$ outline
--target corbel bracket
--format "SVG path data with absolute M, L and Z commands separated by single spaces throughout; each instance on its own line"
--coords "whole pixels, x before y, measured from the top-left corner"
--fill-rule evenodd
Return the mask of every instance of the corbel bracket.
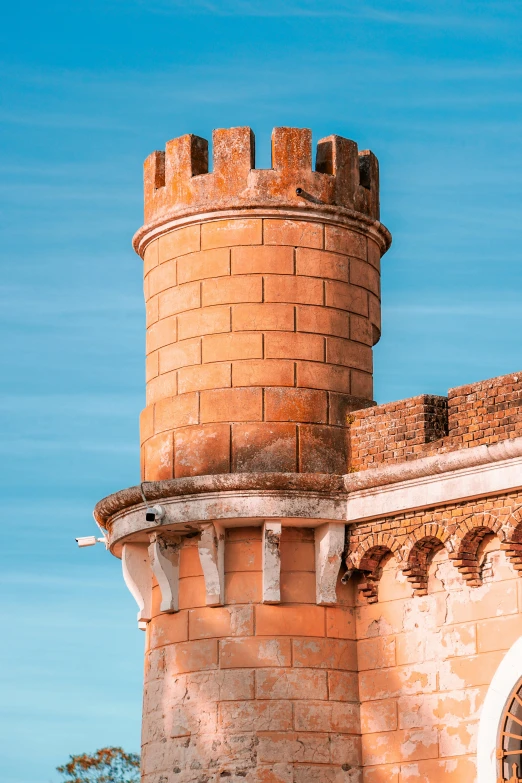
M 148 549 L 151 567 L 160 588 L 161 594 L 160 611 L 170 613 L 179 611 L 179 573 L 181 538 L 175 537 L 167 539 L 157 534 L 152 534 L 151 541 Z
M 279 603 L 281 599 L 280 588 L 280 574 L 281 570 L 280 553 L 280 546 L 282 526 L 281 522 L 273 521 L 265 521 L 263 525 L 262 542 L 262 597 L 263 603 Z
M 327 523 L 315 529 L 316 590 L 316 601 L 318 605 L 331 605 L 337 603 L 336 587 L 343 554 L 345 539 L 345 525 L 341 523 Z
M 122 567 L 124 580 L 129 590 L 138 604 L 139 610 L 137 616 L 139 629 L 145 630 L 146 624 L 150 621 L 152 613 L 152 578 L 147 544 L 126 543 L 123 547 L 122 556 Z
M 224 604 L 224 557 L 225 533 L 222 526 L 215 522 L 203 527 L 198 541 L 199 557 L 204 577 L 206 593 L 206 605 L 211 606 L 220 606 Z

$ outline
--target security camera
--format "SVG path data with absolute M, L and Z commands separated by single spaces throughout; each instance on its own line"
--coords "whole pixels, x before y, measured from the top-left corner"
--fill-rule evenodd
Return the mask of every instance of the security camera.
M 350 580 L 354 573 L 355 569 L 348 569 L 345 573 L 341 578 L 341 583 L 343 584 L 347 584 L 349 580 Z
M 96 545 L 96 543 L 105 543 L 105 538 L 98 538 L 95 536 L 87 536 L 85 537 L 78 537 L 75 539 L 79 547 L 87 547 Z
M 147 508 L 145 517 L 147 522 L 158 522 L 162 520 L 165 515 L 165 511 L 163 507 L 159 505 Z

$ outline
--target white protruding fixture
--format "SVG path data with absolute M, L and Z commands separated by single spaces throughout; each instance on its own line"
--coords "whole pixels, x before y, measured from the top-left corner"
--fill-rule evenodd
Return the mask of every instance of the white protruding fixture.
M 157 534 L 152 534 L 151 542 L 148 549 L 151 567 L 160 587 L 161 597 L 160 611 L 170 613 L 179 611 L 179 571 L 181 539 L 177 537 L 167 541 Z
M 497 669 L 486 694 L 480 717 L 477 747 L 477 783 L 496 783 L 498 779 L 496 753 L 501 721 L 509 696 L 522 676 L 522 637 L 520 637 L 508 651 Z
M 95 537 L 97 536 L 85 536 L 83 537 L 78 537 L 75 539 L 77 543 L 80 548 L 94 546 L 98 543 L 102 543 L 106 544 L 106 537 L 100 538 Z
M 203 526 L 198 543 L 199 557 L 204 576 L 206 595 L 206 605 L 211 606 L 220 606 L 224 604 L 224 557 L 225 535 L 224 528 L 219 524 L 215 522 Z
M 262 599 L 263 603 L 279 604 L 281 599 L 280 590 L 280 544 L 282 528 L 281 522 L 277 521 L 265 521 L 263 525 L 262 534 Z
M 126 585 L 138 604 L 139 610 L 137 615 L 138 627 L 142 630 L 146 630 L 146 624 L 150 621 L 152 614 L 152 586 L 151 571 L 147 544 L 126 543 L 123 547 L 122 554 L 122 565 L 123 575 Z
M 315 529 L 315 555 L 316 577 L 316 601 L 318 605 L 331 605 L 337 603 L 336 587 L 345 543 L 345 524 L 333 523 L 327 523 Z

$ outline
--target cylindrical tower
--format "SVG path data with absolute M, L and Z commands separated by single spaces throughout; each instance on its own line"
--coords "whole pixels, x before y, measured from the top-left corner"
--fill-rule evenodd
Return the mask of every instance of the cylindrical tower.
M 208 173 L 207 141 L 189 134 L 168 142 L 165 153 L 155 152 L 145 162 L 145 226 L 136 234 L 134 246 L 144 259 L 147 324 L 147 403 L 141 422 L 143 478 L 152 480 L 209 474 L 256 472 L 346 473 L 346 414 L 372 400 L 372 347 L 380 335 L 380 258 L 390 242 L 388 233 L 378 222 L 378 164 L 371 152 L 358 153 L 356 143 L 333 135 L 318 143 L 316 170 L 312 170 L 311 132 L 307 129 L 275 128 L 272 140 L 272 170 L 254 169 L 254 137 L 249 127 L 214 131 L 212 173 Z
M 110 550 L 123 560 L 124 576 L 139 605 L 139 625 L 146 630 L 142 779 L 145 783 L 215 783 L 229 780 L 259 783 L 357 782 L 361 781 L 356 649 L 351 585 L 342 583 L 340 567 L 345 545 L 345 497 L 342 475 L 348 471 L 346 429 L 348 412 L 372 404 L 372 347 L 380 335 L 379 264 L 391 238 L 379 221 L 377 160 L 370 152 L 358 153 L 356 143 L 333 135 L 318 143 L 316 169 L 312 171 L 311 131 L 278 127 L 272 135 L 272 169 L 254 168 L 254 140 L 249 128 L 214 131 L 212 173 L 208 173 L 207 141 L 188 135 L 169 142 L 165 153 L 154 152 L 145 163 L 145 226 L 135 235 L 134 246 L 144 259 L 147 312 L 147 404 L 141 419 L 143 483 L 99 501 L 94 516 L 107 529 Z

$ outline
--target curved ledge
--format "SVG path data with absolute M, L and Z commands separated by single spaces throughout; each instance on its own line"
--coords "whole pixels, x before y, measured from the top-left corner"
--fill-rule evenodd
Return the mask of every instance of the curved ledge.
M 134 236 L 132 242 L 134 250 L 142 257 L 148 244 L 160 234 L 198 222 L 206 222 L 244 216 L 245 211 L 250 217 L 269 218 L 282 218 L 304 220 L 310 220 L 342 226 L 368 234 L 378 243 L 382 255 L 388 250 L 392 241 L 391 233 L 380 221 L 356 211 L 334 205 L 311 203 L 298 208 L 294 205 L 272 205 L 268 206 L 261 204 L 246 205 L 232 201 L 212 210 L 206 210 L 196 206 L 179 210 L 170 211 L 156 220 L 141 227 Z
M 123 543 L 148 543 L 151 533 L 160 531 L 186 535 L 195 534 L 204 525 L 216 521 L 226 527 L 260 523 L 272 519 L 285 520 L 284 524 L 317 527 L 327 523 L 352 524 L 403 512 L 522 488 L 522 437 L 489 446 L 485 445 L 437 455 L 402 464 L 345 476 L 324 474 L 267 473 L 202 476 L 143 483 L 144 497 L 138 485 L 108 496 L 97 504 L 94 513 L 96 521 L 108 530 L 109 548 L 119 557 Z M 164 515 L 159 521 L 147 522 L 144 512 L 147 506 L 158 502 L 164 507 Z
M 244 490 L 210 492 L 176 497 L 162 498 L 161 503 L 163 514 L 160 520 L 146 521 L 146 505 L 142 503 L 117 514 L 111 521 L 108 537 L 109 550 L 118 557 L 124 543 L 148 543 L 152 534 L 159 534 L 189 536 L 197 534 L 210 523 L 228 527 L 259 526 L 275 521 L 286 526 L 319 527 L 327 523 L 344 523 L 346 514 L 346 498 L 344 494 L 291 490 L 267 490 L 252 489 Z
M 174 498 L 222 492 L 242 492 L 251 490 L 260 492 L 273 491 L 308 493 L 331 495 L 345 495 L 343 476 L 323 474 L 265 473 L 199 476 L 152 482 L 145 482 L 141 485 L 146 499 L 152 504 L 156 501 Z M 122 513 L 144 505 L 140 486 L 133 486 L 110 495 L 98 502 L 95 507 L 94 514 L 96 521 L 106 529 L 110 529 L 114 517 Z

